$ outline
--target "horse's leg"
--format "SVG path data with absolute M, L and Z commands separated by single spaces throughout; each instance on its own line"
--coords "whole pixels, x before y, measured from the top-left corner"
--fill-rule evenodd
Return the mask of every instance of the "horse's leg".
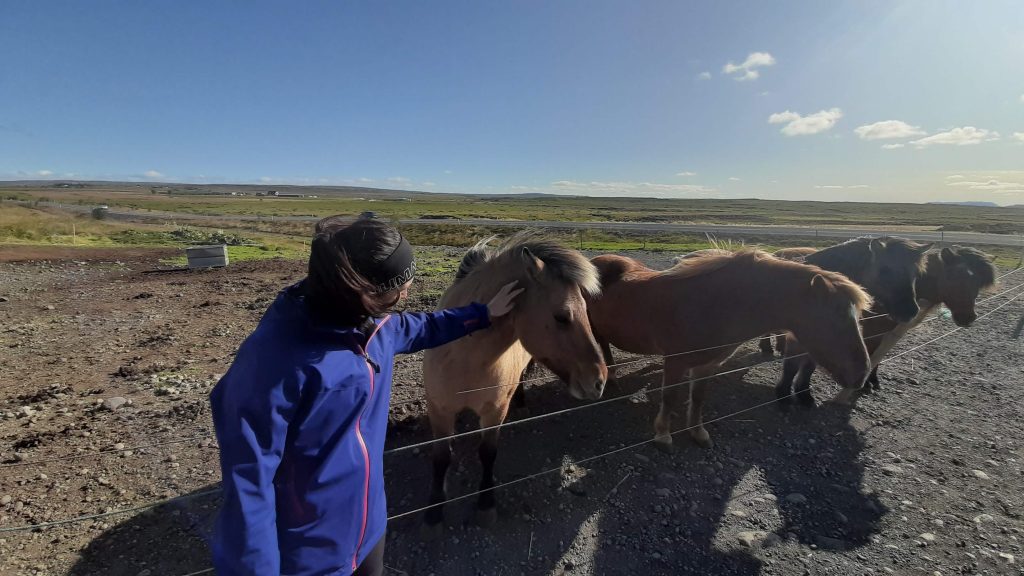
M 424 537 L 429 539 L 437 537 L 443 534 L 443 521 L 444 517 L 443 504 L 447 499 L 446 486 L 446 478 L 452 455 L 452 445 L 450 440 L 433 443 L 432 451 L 432 461 L 433 473 L 430 500 L 431 507 L 425 513 L 423 532 Z M 441 414 L 431 409 L 428 404 L 428 412 L 434 439 L 450 437 L 454 432 L 455 417 L 451 414 Z
M 775 347 L 777 351 L 780 355 L 785 356 L 786 348 L 786 338 L 785 334 L 777 334 L 775 337 Z
M 497 453 L 497 445 L 500 429 L 494 428 L 481 433 L 482 437 L 478 450 L 479 457 L 482 465 L 482 476 L 479 488 L 480 493 L 477 504 L 477 521 L 479 525 L 486 527 L 494 525 L 497 520 L 497 513 L 495 492 L 493 489 L 495 485 L 494 469 Z M 482 429 L 497 426 L 504 422 L 508 407 L 506 396 L 506 403 L 502 406 L 497 406 L 480 415 L 480 425 Z
M 868 384 L 864 387 L 875 392 L 881 389 L 878 373 L 878 366 L 876 365 L 873 369 L 867 380 Z
M 688 418 L 688 426 L 692 438 L 696 444 L 703 448 L 709 449 L 713 447 L 713 442 L 703 424 L 703 406 L 711 380 L 710 376 L 714 374 L 718 365 L 708 365 L 691 370 L 691 381 L 689 386 L 690 398 Z
M 668 357 L 664 360 L 661 404 L 654 424 L 655 432 L 654 443 L 656 447 L 665 452 L 669 453 L 673 452 L 673 442 L 671 434 L 671 426 L 672 414 L 681 414 L 681 409 L 686 406 L 688 395 L 683 382 L 689 370 L 682 357 Z
M 773 357 L 775 352 L 772 346 L 771 336 L 764 336 L 759 339 L 759 346 L 760 350 L 764 356 Z
M 792 387 L 793 381 L 799 371 L 800 365 L 800 359 L 790 358 L 784 359 L 782 375 L 776 386 L 776 396 L 781 406 L 785 406 L 791 403 Z
M 795 387 L 797 399 L 805 406 L 814 407 L 816 403 L 810 388 L 812 376 L 816 369 L 817 365 L 814 361 L 805 358 L 801 363 L 801 368 L 796 379 Z

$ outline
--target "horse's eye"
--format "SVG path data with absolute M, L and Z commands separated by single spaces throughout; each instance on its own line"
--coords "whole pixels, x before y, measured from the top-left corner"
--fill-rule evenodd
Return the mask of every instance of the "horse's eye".
M 572 322 L 568 314 L 559 314 L 555 314 L 554 317 L 555 321 L 560 325 L 567 326 Z

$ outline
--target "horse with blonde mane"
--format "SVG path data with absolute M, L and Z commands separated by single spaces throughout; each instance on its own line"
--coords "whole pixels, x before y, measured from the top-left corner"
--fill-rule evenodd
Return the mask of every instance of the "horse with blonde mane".
M 599 342 L 633 353 L 664 356 L 662 403 L 654 425 L 656 445 L 667 451 L 672 449 L 671 420 L 687 403 L 680 384 L 689 379 L 688 427 L 695 443 L 708 448 L 713 444 L 702 420 L 702 408 L 706 397 L 709 377 L 739 348 L 741 342 L 778 329 L 793 331 L 809 344 L 811 351 L 846 388 L 859 388 L 871 369 L 858 324 L 859 313 L 869 307 L 872 300 L 861 288 L 843 276 L 812 266 L 779 260 L 762 251 L 746 249 L 734 254 L 711 253 L 686 259 L 667 271 L 653 271 L 634 259 L 613 255 L 600 256 L 591 260 L 601 273 L 602 296 L 588 300 L 591 325 Z
M 428 415 L 435 440 L 453 435 L 457 413 L 467 409 L 476 413 L 483 430 L 479 453 L 483 471 L 477 508 L 479 523 L 487 525 L 497 520 L 493 468 L 497 455 L 498 425 L 503 423 L 523 370 L 533 357 L 567 383 L 570 394 L 581 399 L 600 399 L 607 377 L 607 369 L 588 322 L 586 298 L 596 298 L 601 291 L 597 270 L 581 253 L 542 238 L 532 231 L 515 235 L 498 247 L 489 246 L 490 239 L 478 243 L 464 256 L 454 282 L 440 299 L 439 308 L 449 308 L 486 300 L 508 282 L 517 281 L 525 291 L 518 298 L 515 310 L 506 317 L 498 318 L 490 330 L 478 332 L 451 344 L 425 352 L 423 370 Z M 451 440 L 433 444 L 433 483 L 425 523 L 428 535 L 439 533 L 443 519 L 443 503 L 447 499 L 445 481 L 451 458 Z

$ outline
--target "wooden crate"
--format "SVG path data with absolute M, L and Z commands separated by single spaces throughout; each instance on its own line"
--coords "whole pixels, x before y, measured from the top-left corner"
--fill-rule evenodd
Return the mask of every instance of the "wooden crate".
M 227 266 L 229 262 L 227 249 L 227 245 L 212 245 L 208 246 L 197 246 L 186 248 L 186 253 L 188 268 L 193 269 L 198 268 L 221 267 Z

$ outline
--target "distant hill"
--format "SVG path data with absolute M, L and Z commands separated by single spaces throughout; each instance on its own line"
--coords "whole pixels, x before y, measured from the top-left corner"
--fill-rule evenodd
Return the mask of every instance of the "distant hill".
M 977 201 L 953 201 L 949 202 L 930 202 L 927 204 L 946 205 L 970 206 L 979 207 L 999 207 L 1001 206 L 993 202 Z

